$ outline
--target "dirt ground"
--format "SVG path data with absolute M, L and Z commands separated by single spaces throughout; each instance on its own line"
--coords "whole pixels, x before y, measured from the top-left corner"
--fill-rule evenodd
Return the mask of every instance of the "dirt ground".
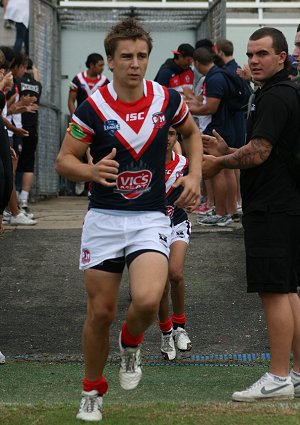
M 85 315 L 85 295 L 82 272 L 78 270 L 78 262 L 80 238 L 82 220 L 86 210 L 87 199 L 79 197 L 60 197 L 37 202 L 31 208 L 39 222 L 35 227 L 14 227 L 7 226 L 4 235 L 0 239 L 0 315 L 1 319 L 0 336 L 0 349 L 9 359 L 20 358 L 43 358 L 50 356 L 60 359 L 74 359 L 81 357 L 81 335 L 82 325 Z M 186 312 L 188 319 L 187 329 L 193 343 L 192 354 L 199 355 L 209 354 L 252 353 L 268 351 L 264 319 L 260 303 L 256 294 L 246 295 L 245 262 L 243 240 L 243 231 L 239 223 L 226 228 L 204 228 L 194 223 L 185 269 L 186 287 Z M 118 354 L 117 336 L 129 302 L 128 281 L 125 272 L 120 293 L 118 314 L 111 331 L 111 352 L 113 356 Z M 160 334 L 155 323 L 146 333 L 143 350 L 144 354 L 156 356 L 160 354 Z M 196 216 L 191 215 L 193 223 Z

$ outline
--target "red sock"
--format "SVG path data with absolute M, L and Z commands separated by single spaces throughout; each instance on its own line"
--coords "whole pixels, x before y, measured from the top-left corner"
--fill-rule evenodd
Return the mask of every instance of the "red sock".
M 124 322 L 122 326 L 121 337 L 121 342 L 125 345 L 123 346 L 135 347 L 142 343 L 144 337 L 144 333 L 143 333 L 136 338 L 133 337 L 128 331 L 126 322 Z
M 179 315 L 175 315 L 173 312 L 172 316 L 172 320 L 174 329 L 176 329 L 178 327 L 182 327 L 184 328 L 186 322 L 186 318 L 185 314 Z
M 87 392 L 94 390 L 97 390 L 100 396 L 104 395 L 107 392 L 108 388 L 108 384 L 104 376 L 100 376 L 102 377 L 98 380 L 94 381 L 89 381 L 85 376 L 83 379 L 83 390 Z
M 168 318 L 167 321 L 163 322 L 159 321 L 158 322 L 159 327 L 162 332 L 166 332 L 166 333 L 171 331 L 172 327 L 172 322 L 170 318 Z

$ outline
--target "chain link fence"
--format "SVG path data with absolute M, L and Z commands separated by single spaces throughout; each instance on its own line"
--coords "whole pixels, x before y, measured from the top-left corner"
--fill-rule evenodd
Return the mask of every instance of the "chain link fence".
M 54 164 L 60 145 L 60 34 L 60 30 L 58 19 L 57 9 L 55 0 L 50 1 L 44 0 L 31 0 L 30 20 L 30 43 L 29 47 L 30 55 L 39 72 L 42 85 L 42 93 L 39 111 L 39 140 L 36 157 L 35 184 L 33 190 L 34 195 L 40 196 L 45 195 L 57 195 L 59 190 L 59 178 L 54 169 Z

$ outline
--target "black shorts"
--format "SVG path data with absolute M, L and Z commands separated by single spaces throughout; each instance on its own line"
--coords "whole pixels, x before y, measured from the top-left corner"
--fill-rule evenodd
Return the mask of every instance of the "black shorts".
M 29 131 L 29 136 L 23 138 L 23 144 L 21 153 L 19 157 L 19 159 L 17 171 L 22 172 L 34 172 L 35 154 L 36 149 L 38 141 L 38 137 L 37 130 L 34 128 L 27 128 L 25 129 Z
M 255 212 L 244 215 L 242 220 L 244 229 L 244 235 L 246 255 L 247 292 L 252 292 L 295 293 L 299 284 L 299 266 L 298 261 L 300 257 L 300 212 L 294 213 L 276 213 Z

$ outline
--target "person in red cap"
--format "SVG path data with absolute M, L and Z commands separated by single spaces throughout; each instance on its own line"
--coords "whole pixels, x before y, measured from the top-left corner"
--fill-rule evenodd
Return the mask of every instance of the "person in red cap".
M 187 86 L 193 89 L 194 73 L 190 66 L 192 64 L 193 60 L 194 47 L 187 43 L 179 45 L 178 50 L 172 51 L 174 55 L 173 59 L 171 58 L 167 59 L 163 65 L 160 68 L 154 80 L 160 84 L 165 86 L 176 90 L 181 93 L 183 93 L 183 87 Z

